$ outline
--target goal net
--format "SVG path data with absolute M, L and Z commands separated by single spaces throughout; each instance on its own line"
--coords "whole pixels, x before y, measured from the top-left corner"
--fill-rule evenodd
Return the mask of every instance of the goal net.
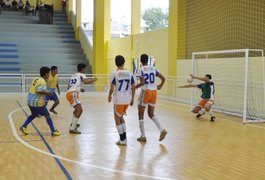
M 214 110 L 227 114 L 242 116 L 243 120 L 243 123 L 256 122 L 265 122 L 265 66 L 263 58 L 263 50 L 257 49 L 241 49 L 237 50 L 226 50 L 220 51 L 198 52 L 192 52 L 192 73 L 198 76 L 203 76 L 210 73 L 215 84 L 215 101 Z M 195 89 L 191 94 L 191 106 L 194 107 L 200 99 L 201 92 Z M 200 83 L 199 81 L 195 82 L 196 83 Z

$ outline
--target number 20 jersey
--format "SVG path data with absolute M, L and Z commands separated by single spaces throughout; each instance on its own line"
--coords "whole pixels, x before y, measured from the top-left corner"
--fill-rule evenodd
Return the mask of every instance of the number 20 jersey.
M 120 104 L 125 105 L 130 103 L 132 98 L 131 91 L 132 84 L 136 83 L 135 82 L 135 80 L 131 72 L 127 70 L 117 70 L 117 71 L 111 74 L 110 79 L 112 84 L 115 85 L 115 89 L 113 101 L 114 104 Z
M 87 78 L 85 74 L 81 73 L 77 73 L 73 75 L 72 76 L 70 79 L 69 84 L 69 88 L 67 92 L 76 91 L 76 92 L 80 92 L 81 90 L 81 85 L 83 81 L 83 79 L 86 79 Z
M 145 85 L 143 87 L 142 85 L 142 90 L 147 90 L 145 89 L 153 90 L 157 90 L 156 76 L 159 74 L 158 70 L 153 66 L 145 65 L 147 66 L 143 66 L 139 69 L 138 76 L 139 76 L 143 77 L 145 81 Z

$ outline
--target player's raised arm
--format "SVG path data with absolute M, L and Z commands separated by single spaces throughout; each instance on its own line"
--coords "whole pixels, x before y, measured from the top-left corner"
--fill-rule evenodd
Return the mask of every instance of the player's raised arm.
M 85 84 L 90 84 L 98 80 L 97 79 L 97 78 L 94 77 L 93 79 L 88 78 L 84 78 L 82 82 Z
M 157 77 L 160 78 L 161 82 L 157 87 L 158 90 L 160 90 L 163 86 L 166 80 L 164 76 L 160 73 L 158 73 Z
M 207 74 L 206 73 L 205 77 L 199 77 L 192 74 L 190 74 L 191 78 L 194 79 L 195 79 L 206 82 L 207 83 L 211 82 L 210 79 L 211 79 L 211 75 Z M 209 78 L 209 76 L 210 76 L 210 77 Z
M 191 88 L 198 87 L 198 85 L 194 84 L 187 84 L 189 85 L 178 86 L 178 88 Z

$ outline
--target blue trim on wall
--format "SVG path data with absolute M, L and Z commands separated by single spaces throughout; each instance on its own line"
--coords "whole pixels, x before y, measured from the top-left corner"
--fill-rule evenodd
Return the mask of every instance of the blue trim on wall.
M 20 70 L 20 68 L 0 68 L 0 71 L 14 71 L 19 72 Z
M 20 63 L 18 62 L 0 62 L 0 65 L 18 65 Z
M 18 55 L 0 55 L 0 58 L 18 58 Z
M 16 47 L 17 45 L 16 44 L 8 43 L 0 43 L 0 47 Z
M 15 49 L 0 49 L 0 52 L 19 52 Z

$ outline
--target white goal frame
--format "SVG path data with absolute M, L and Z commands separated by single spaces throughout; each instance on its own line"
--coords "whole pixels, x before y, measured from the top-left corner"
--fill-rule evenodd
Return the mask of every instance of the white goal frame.
M 248 120 L 247 117 L 247 103 L 248 89 L 248 85 L 249 65 L 249 53 L 252 52 L 259 52 L 261 53 L 263 73 L 263 87 L 264 99 L 265 97 L 265 68 L 264 57 L 264 53 L 262 49 L 236 49 L 234 50 L 227 50 L 215 51 L 195 52 L 192 53 L 192 73 L 195 74 L 196 74 L 195 68 L 196 62 L 195 64 L 196 56 L 198 55 L 203 56 L 201 55 L 205 55 L 205 59 L 208 59 L 208 55 L 212 55 L 217 54 L 215 55 L 221 54 L 240 53 L 244 53 L 245 55 L 245 59 L 244 59 L 245 63 L 244 68 L 244 91 L 243 110 L 243 114 L 232 113 L 230 112 L 224 112 L 231 115 L 242 116 L 243 120 L 243 123 L 258 122 L 265 122 L 265 120 L 260 119 L 256 120 Z M 195 90 L 193 89 L 192 88 L 191 95 L 191 103 L 190 101 L 191 108 L 193 108 L 195 104 L 194 103 Z M 244 58 L 243 56 L 241 57 Z

